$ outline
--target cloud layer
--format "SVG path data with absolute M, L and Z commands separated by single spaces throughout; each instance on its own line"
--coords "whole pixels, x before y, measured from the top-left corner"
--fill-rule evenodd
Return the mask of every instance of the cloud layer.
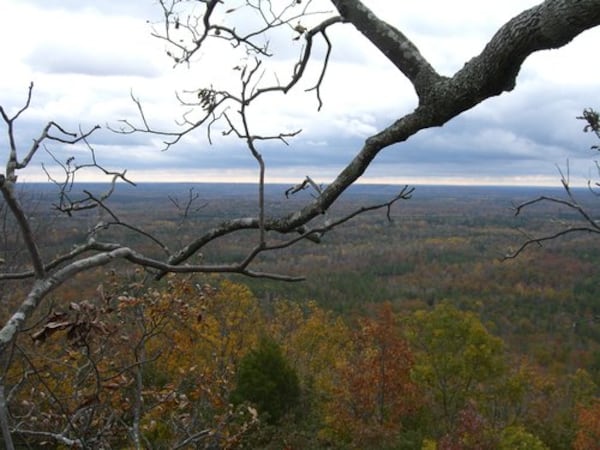
M 148 119 L 156 128 L 173 129 L 187 108 L 180 106 L 174 93 L 209 85 L 234 82 L 239 75 L 233 68 L 240 54 L 229 54 L 223 46 L 197 57 L 191 66 L 175 68 L 165 54 L 165 44 L 149 35 L 160 16 L 160 7 L 153 1 L 104 2 L 80 0 L 1 0 L 0 39 L 9 43 L 3 56 L 5 71 L 0 79 L 1 105 L 13 112 L 23 105 L 30 80 L 36 83 L 32 106 L 19 124 L 17 135 L 20 145 L 27 147 L 49 119 L 76 130 L 98 124 L 118 128 L 120 119 L 140 122 L 138 112 L 130 97 L 131 92 L 144 103 Z M 585 183 L 593 166 L 592 137 L 581 132 L 584 124 L 574 119 L 585 107 L 597 107 L 600 91 L 593 69 L 593 56 L 600 30 L 590 30 L 562 49 L 535 54 L 524 63 L 515 91 L 487 101 L 440 128 L 422 131 L 405 143 L 384 151 L 360 181 L 396 183 L 559 184 L 557 166 L 569 165 L 574 182 Z M 249 115 L 257 134 L 303 131 L 286 145 L 280 141 L 260 143 L 267 162 L 267 180 L 296 182 L 307 174 L 322 182 L 330 181 L 360 148 L 366 138 L 413 109 L 417 99 L 410 84 L 387 60 L 351 27 L 339 25 L 329 33 L 334 49 L 321 93 L 325 106 L 318 112 L 315 92 L 305 92 L 319 79 L 319 66 L 312 64 L 305 83 L 292 92 L 257 105 Z M 256 163 L 243 143 L 231 136 L 222 136 L 215 125 L 209 146 L 206 130 L 199 130 L 165 153 L 159 136 L 121 135 L 103 130 L 91 139 L 97 158 L 110 168 L 125 168 L 136 181 L 255 181 Z M 373 0 L 364 2 L 410 37 L 439 72 L 450 75 L 481 50 L 500 25 L 536 1 L 515 0 L 494 4 L 469 0 L 447 3 L 431 0 L 416 2 L 385 2 Z M 282 50 L 282 60 L 274 60 L 271 67 L 284 77 L 291 72 L 301 42 L 292 42 L 281 33 L 272 41 L 272 48 Z M 52 165 L 50 156 L 42 151 L 36 163 L 24 173 L 25 180 L 44 180 L 40 162 Z M 84 147 L 65 151 L 57 146 L 48 149 L 63 157 L 90 158 Z M 321 42 L 315 51 L 323 55 L 325 47 Z

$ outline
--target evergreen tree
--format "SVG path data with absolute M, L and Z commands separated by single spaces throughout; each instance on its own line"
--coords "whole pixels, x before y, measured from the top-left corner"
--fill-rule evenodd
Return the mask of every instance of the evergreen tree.
M 294 368 L 290 366 L 277 343 L 270 338 L 261 338 L 258 348 L 248 353 L 240 362 L 236 378 L 236 387 L 232 393 L 231 400 L 235 405 L 246 402 L 250 403 L 257 407 L 260 413 L 265 415 L 268 423 L 275 424 L 298 403 L 300 392 L 298 377 Z

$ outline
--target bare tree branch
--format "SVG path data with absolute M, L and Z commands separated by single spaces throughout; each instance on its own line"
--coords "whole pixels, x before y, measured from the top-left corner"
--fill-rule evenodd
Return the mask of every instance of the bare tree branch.
M 515 216 L 517 216 L 531 206 L 541 203 L 550 203 L 563 206 L 577 213 L 584 225 L 578 226 L 571 226 L 550 234 L 539 237 L 528 237 L 518 249 L 507 254 L 501 259 L 513 259 L 520 255 L 525 249 L 534 244 L 536 244 L 541 247 L 543 242 L 552 241 L 569 234 L 585 232 L 586 233 L 596 233 L 600 234 L 600 222 L 592 217 L 591 212 L 584 206 L 578 202 L 572 189 L 570 183 L 570 173 L 568 161 L 567 162 L 566 174 L 559 166 L 558 170 L 561 176 L 560 181 L 567 197 L 566 199 L 546 196 L 541 196 L 521 203 L 515 207 Z M 585 109 L 582 116 L 576 118 L 588 122 L 584 128 L 584 132 L 593 131 L 599 139 L 600 137 L 600 128 L 599 123 L 600 115 L 592 109 Z M 599 195 L 591 186 L 591 180 L 588 180 L 588 189 L 595 195 Z M 590 147 L 596 151 L 597 146 Z
M 6 203 L 10 209 L 18 224 L 30 256 L 34 272 L 37 278 L 43 278 L 45 274 L 44 265 L 32 229 L 24 211 L 14 193 L 14 182 L 12 182 L 3 175 L 0 175 L 0 191 Z
M 16 431 L 20 434 L 39 437 L 43 437 L 47 439 L 51 439 L 56 442 L 60 444 L 65 445 L 71 448 L 85 448 L 84 445 L 80 439 L 72 439 L 67 437 L 60 433 L 49 432 L 27 429 L 20 428 Z
M 583 232 L 600 234 L 600 230 L 588 227 L 570 227 L 551 234 L 536 238 L 529 239 L 523 243 L 520 247 L 501 258 L 501 260 L 516 259 L 524 250 L 532 245 L 537 245 L 542 247 L 542 243 L 555 240 L 566 235 L 576 233 L 581 233 Z
M 180 264 L 210 241 L 238 230 L 255 228 L 286 233 L 301 229 L 312 220 L 327 211 L 342 193 L 361 176 L 380 151 L 396 143 L 403 142 L 422 129 L 441 125 L 487 98 L 513 89 L 518 72 L 524 59 L 533 52 L 562 46 L 584 30 L 600 23 L 600 9 L 597 1 L 588 0 L 575 5 L 559 0 L 549 0 L 516 16 L 498 31 L 480 54 L 471 60 L 451 78 L 440 77 L 423 58 L 414 44 L 403 34 L 379 18 L 358 0 L 341 0 L 333 2 L 341 16 L 329 19 L 306 35 L 307 46 L 290 87 L 301 77 L 310 55 L 311 37 L 335 23 L 350 22 L 392 61 L 409 79 L 414 85 L 420 100 L 418 107 L 380 132 L 368 138 L 353 160 L 342 170 L 334 181 L 302 208 L 285 217 L 266 219 L 263 210 L 259 206 L 259 217 L 239 219 L 228 222 L 196 239 L 169 258 L 170 264 Z M 253 96 L 243 99 L 244 112 L 242 116 L 245 121 L 246 105 L 260 94 L 281 89 L 278 87 L 259 88 Z M 240 133 L 226 114 L 231 131 L 251 145 L 255 142 L 247 138 L 249 133 Z M 242 93 L 258 67 L 258 62 L 243 83 Z

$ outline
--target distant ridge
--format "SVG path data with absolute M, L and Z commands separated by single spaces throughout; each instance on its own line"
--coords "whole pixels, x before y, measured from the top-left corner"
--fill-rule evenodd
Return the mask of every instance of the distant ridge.
M 215 193 L 227 194 L 256 192 L 258 184 L 253 183 L 199 182 L 184 182 L 164 183 L 141 182 L 134 186 L 120 182 L 116 188 L 116 192 L 124 192 L 143 191 L 157 193 L 187 192 L 191 188 L 200 191 Z M 430 185 L 408 184 L 420 192 L 444 194 L 450 192 L 522 192 L 547 193 L 551 192 L 555 194 L 564 191 L 561 186 L 552 187 L 544 186 L 472 185 Z M 396 192 L 405 184 L 392 184 L 363 183 L 350 186 L 346 193 L 373 193 Z M 32 182 L 28 183 L 20 183 L 19 187 L 27 191 L 46 192 L 58 192 L 57 186 L 47 182 Z M 106 189 L 111 183 L 89 182 L 83 182 L 74 184 L 72 192 L 85 190 Z M 265 192 L 272 193 L 285 192 L 293 184 L 275 183 L 265 184 Z M 588 191 L 587 187 L 574 187 L 573 191 Z

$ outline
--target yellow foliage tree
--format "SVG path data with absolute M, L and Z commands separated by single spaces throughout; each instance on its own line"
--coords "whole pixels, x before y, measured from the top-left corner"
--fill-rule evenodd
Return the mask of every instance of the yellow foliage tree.
M 311 301 L 304 305 L 295 302 L 280 300 L 274 306 L 274 313 L 272 318 L 269 322 L 270 333 L 280 342 L 286 354 L 286 358 L 291 362 L 298 373 L 305 387 L 317 393 L 321 397 L 329 397 L 335 386 L 335 376 L 336 366 L 343 364 L 350 348 L 351 335 L 350 330 L 343 320 L 329 311 L 318 306 L 316 302 Z

